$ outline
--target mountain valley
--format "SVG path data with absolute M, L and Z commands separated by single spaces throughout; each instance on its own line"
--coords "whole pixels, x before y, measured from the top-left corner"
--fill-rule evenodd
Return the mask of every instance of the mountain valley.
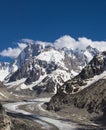
M 1 111 L 0 118 L 5 119 L 1 122 L 7 123 L 0 125 L 1 130 L 34 130 L 38 129 L 51 130 L 64 130 L 62 129 L 71 130 L 105 130 L 106 128 L 105 124 L 106 118 L 106 52 L 100 52 L 95 48 L 88 46 L 82 50 L 78 48 L 74 49 L 63 47 L 65 48 L 57 48 L 53 45 L 49 44 L 33 43 L 29 43 L 15 59 L 10 63 L 0 62 L 0 101 L 2 105 L 0 107 Z

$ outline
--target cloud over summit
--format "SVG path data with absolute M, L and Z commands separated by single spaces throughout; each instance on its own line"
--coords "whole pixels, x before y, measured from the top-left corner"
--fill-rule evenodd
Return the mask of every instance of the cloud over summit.
M 1 52 L 0 51 L 0 55 L 5 57 L 16 58 L 20 53 L 27 45 L 28 44 L 42 44 L 43 46 L 47 45 L 51 45 L 50 44 L 56 47 L 57 48 L 61 48 L 65 47 L 69 49 L 74 49 L 72 50 L 78 49 L 83 50 L 81 49 L 86 49 L 86 47 L 90 45 L 90 46 L 99 50 L 100 51 L 106 51 L 106 41 L 94 41 L 85 37 L 79 37 L 77 40 L 68 35 L 65 35 L 55 40 L 53 43 L 40 41 L 36 41 L 29 39 L 22 39 L 21 42 L 17 43 L 17 47 L 15 48 L 13 48 L 9 47 Z
M 90 45 L 91 47 L 96 48 L 101 51 L 106 51 L 106 41 L 92 41 L 92 40 L 85 37 L 80 37 L 76 40 L 70 36 L 68 35 L 64 35 L 66 36 L 63 36 L 55 41 L 54 44 L 57 48 L 61 48 L 65 47 L 73 49 L 78 49 L 76 48 L 80 49 L 84 49 L 88 46 Z
M 20 53 L 27 45 L 23 43 L 18 43 L 17 45 L 19 46 L 15 48 L 7 47 L 9 48 L 5 49 L 1 52 L 0 53 L 1 56 L 5 57 L 16 58 Z

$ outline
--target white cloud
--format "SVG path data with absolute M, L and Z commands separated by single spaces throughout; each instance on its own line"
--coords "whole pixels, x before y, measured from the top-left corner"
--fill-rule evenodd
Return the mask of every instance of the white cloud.
M 1 56 L 5 57 L 16 58 L 20 53 L 27 45 L 23 43 L 18 43 L 17 45 L 19 46 L 15 48 L 8 47 L 10 48 L 5 49 L 1 52 L 0 53 Z
M 66 36 L 61 37 L 54 42 L 54 44 L 57 48 L 61 48 L 65 47 L 75 49 L 77 47 L 77 43 L 76 45 L 77 41 L 76 40 L 68 35 L 64 35 Z
M 106 51 L 106 41 L 93 41 L 90 39 L 85 38 L 87 37 L 81 37 L 83 38 L 78 38 L 78 42 L 83 46 L 85 46 L 85 47 L 89 45 L 95 48 L 96 48 L 101 51 Z
M 36 42 L 34 40 L 25 38 L 26 39 L 21 39 L 22 42 L 29 44 L 32 44 Z
M 44 46 L 49 45 L 53 45 L 53 43 L 44 41 L 35 41 L 31 39 L 21 39 L 21 41 L 27 44 L 40 44 Z
M 18 47 L 22 50 L 28 45 L 24 43 L 18 43 Z
M 65 47 L 73 49 L 79 48 L 77 49 L 84 49 L 88 46 L 90 45 L 91 46 L 98 49 L 98 50 L 102 51 L 106 51 L 106 41 L 92 41 L 92 40 L 85 37 L 81 37 L 77 39 L 79 40 L 76 40 L 70 36 L 68 35 L 64 35 L 66 36 L 61 37 L 54 42 L 54 44 L 57 48 L 61 48 Z
M 43 46 L 51 45 L 52 47 L 53 43 L 49 42 L 37 41 L 34 43 L 39 44 Z
M 55 41 L 54 43 L 40 41 L 36 41 L 29 39 L 22 39 L 20 43 L 17 43 L 18 46 L 16 48 L 12 48 L 10 47 L 6 49 L 1 52 L 0 51 L 0 55 L 5 57 L 16 58 L 20 53 L 27 45 L 28 44 L 42 44 L 43 46 L 48 45 L 53 45 L 57 48 L 61 48 L 65 47 L 73 49 L 79 48 L 77 49 L 84 49 L 89 45 L 95 48 L 96 48 L 101 51 L 106 51 L 106 41 L 94 41 L 85 37 L 79 37 L 77 40 L 68 35 L 64 35 L 66 36 L 63 36 L 56 40 Z

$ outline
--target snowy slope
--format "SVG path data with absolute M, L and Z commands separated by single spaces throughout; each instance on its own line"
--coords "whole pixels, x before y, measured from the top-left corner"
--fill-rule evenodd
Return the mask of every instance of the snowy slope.
M 9 63 L 3 62 L 5 63 L 1 62 L 0 65 L 0 81 L 3 81 L 5 77 L 9 74 L 10 70 L 9 69 Z
M 50 49 L 50 51 L 45 51 L 41 53 L 37 56 L 37 59 L 43 60 L 48 62 L 46 63 L 49 63 L 53 61 L 53 62 L 63 64 L 64 57 L 65 56 L 58 51 L 53 49 Z
M 45 51 L 39 54 L 36 58 L 36 59 L 40 60 L 48 62 L 46 63 L 51 63 L 52 62 L 57 65 L 61 67 L 62 67 L 62 68 L 67 70 L 67 69 L 64 62 L 65 57 L 64 53 L 63 53 L 60 51 L 56 50 L 52 48 L 48 51 Z

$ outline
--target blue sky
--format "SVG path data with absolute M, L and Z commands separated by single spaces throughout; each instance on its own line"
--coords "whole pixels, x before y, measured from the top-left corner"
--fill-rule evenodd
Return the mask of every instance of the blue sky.
M 85 37 L 89 38 L 93 40 L 99 40 L 106 41 L 106 0 L 0 0 L 0 51 L 8 47 L 14 47 L 16 46 L 16 42 L 23 38 L 27 38 L 35 40 L 46 41 L 54 42 L 56 39 L 64 35 L 69 35 L 76 39 L 79 37 Z

